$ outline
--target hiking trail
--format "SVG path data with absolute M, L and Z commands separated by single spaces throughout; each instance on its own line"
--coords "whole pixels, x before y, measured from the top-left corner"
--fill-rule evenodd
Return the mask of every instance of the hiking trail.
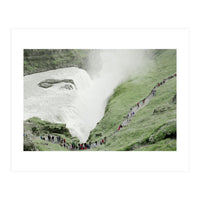
M 170 76 L 166 79 L 159 83 L 155 86 L 154 87 L 151 91 L 147 97 L 140 101 L 134 106 L 130 108 L 130 110 L 127 115 L 126 119 L 121 123 L 121 127 L 117 129 L 114 133 L 107 137 L 101 138 L 101 140 L 96 142 L 98 143 L 96 145 L 95 147 L 95 142 L 91 144 L 90 149 L 94 149 L 99 146 L 106 144 L 107 140 L 108 140 L 119 132 L 121 128 L 127 126 L 134 117 L 138 111 L 145 107 L 156 94 L 156 90 L 171 79 L 175 77 L 176 77 L 176 72 L 174 75 Z M 52 142 L 53 141 L 48 141 L 48 136 L 45 137 L 45 141 L 54 143 L 55 144 L 60 144 L 60 141 L 56 141 L 56 136 L 54 136 L 55 140 Z M 65 143 L 67 149 L 72 151 L 81 150 L 79 149 L 73 149 L 70 147 L 72 146 L 67 143 Z M 102 140 L 103 139 L 104 139 L 104 143 L 102 144 L 100 144 Z M 62 147 L 64 145 L 63 143 Z M 41 137 L 36 137 L 39 138 Z M 84 148 L 83 150 L 85 150 Z

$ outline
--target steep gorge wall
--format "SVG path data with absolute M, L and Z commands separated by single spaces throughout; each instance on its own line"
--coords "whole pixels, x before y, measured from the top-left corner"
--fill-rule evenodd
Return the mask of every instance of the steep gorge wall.
M 75 67 L 84 68 L 87 64 L 88 60 L 89 50 L 81 49 L 24 49 L 24 75 L 28 75 L 30 74 L 52 70 L 60 68 L 71 67 Z

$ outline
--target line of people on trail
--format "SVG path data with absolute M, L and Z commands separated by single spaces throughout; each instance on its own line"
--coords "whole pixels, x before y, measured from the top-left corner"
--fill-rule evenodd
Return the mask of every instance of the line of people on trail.
M 64 141 L 65 143 L 65 139 L 64 139 L 59 136 L 54 136 L 55 135 L 52 136 L 48 135 L 47 137 L 48 141 L 50 141 L 54 142 L 54 137 L 56 137 L 58 143 L 59 142 L 63 142 Z M 43 140 L 46 140 L 46 138 L 42 136 L 39 137 Z M 55 140 L 55 142 L 56 142 L 56 141 Z
M 68 148 L 72 150 L 82 150 L 94 148 L 98 146 L 98 142 L 96 141 L 93 143 L 91 143 L 91 142 L 87 144 L 88 143 L 80 143 L 82 144 L 78 143 L 78 144 L 75 142 L 73 140 L 71 144 L 65 142 L 67 141 L 59 136 L 52 136 L 48 135 L 47 138 L 47 141 L 55 143 L 60 143 L 60 147 L 61 146 Z M 101 139 L 99 143 L 101 145 L 105 144 L 106 142 L 106 137 L 103 138 L 105 139 Z M 46 140 L 46 138 L 44 136 L 40 136 L 41 141 L 42 140 Z M 56 137 L 57 141 L 54 140 L 54 137 Z
M 59 136 L 57 136 L 57 142 L 60 142 L 60 145 L 69 148 L 69 146 L 71 150 L 83 150 L 87 149 L 96 148 L 98 146 L 98 142 L 96 141 L 93 143 L 89 142 L 88 144 L 86 143 L 81 143 L 72 142 L 72 144 L 71 145 L 67 143 L 66 145 L 66 140 L 62 138 Z M 133 108 L 130 108 L 130 112 L 129 113 L 126 117 L 126 119 L 123 123 L 119 125 L 118 129 L 116 130 L 114 134 L 120 130 L 127 122 L 129 122 L 134 115 L 136 113 L 133 110 Z M 174 75 L 170 76 L 166 79 L 165 79 L 161 82 L 156 85 L 158 86 L 154 86 L 154 87 L 151 91 L 150 95 L 153 94 L 151 95 L 155 96 L 156 90 L 156 88 L 160 86 L 166 82 L 166 80 L 168 80 L 172 78 L 177 76 L 176 73 Z M 144 99 L 136 104 L 137 108 L 139 109 L 141 102 L 144 104 L 145 104 L 146 98 L 144 98 Z M 101 145 L 106 144 L 106 137 L 103 138 L 105 139 L 101 139 L 99 143 Z M 48 139 L 49 143 L 50 141 L 54 142 L 54 136 L 52 136 L 48 135 Z M 45 140 L 45 137 L 41 137 L 43 136 L 39 137 L 43 140 Z
M 150 95 L 152 94 L 154 97 L 156 92 L 156 87 L 158 87 L 165 83 L 166 81 L 167 80 L 172 79 L 172 78 L 177 76 L 176 73 L 174 75 L 170 76 L 166 79 L 165 79 L 161 82 L 156 85 L 158 86 L 154 86 L 154 87 L 151 91 Z M 136 113 L 132 112 L 134 113 L 130 113 L 127 115 L 127 119 L 121 124 L 120 124 L 118 128 L 115 132 L 116 133 L 117 131 L 121 131 L 120 130 L 125 124 L 131 120 L 130 118 L 134 116 L 133 115 Z M 145 99 L 144 97 L 144 99 L 136 104 L 136 105 L 139 110 L 140 105 L 141 101 L 143 104 L 145 104 L 146 97 Z M 132 111 L 133 109 L 134 108 L 129 109 Z
M 72 145 L 71 149 L 74 150 L 72 149 L 78 150 L 82 150 L 96 148 L 98 146 L 98 142 L 96 140 L 94 143 L 90 142 L 88 144 L 86 143 L 79 144 L 77 145 L 72 143 Z M 106 144 L 106 137 L 105 137 L 99 141 L 100 146 L 101 145 Z

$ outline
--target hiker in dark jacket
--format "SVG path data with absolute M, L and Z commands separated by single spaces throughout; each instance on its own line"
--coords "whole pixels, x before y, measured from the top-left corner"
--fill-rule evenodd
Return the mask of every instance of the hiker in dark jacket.
M 123 126 L 121 124 L 120 124 L 118 128 L 118 132 Z
M 72 143 L 72 149 L 76 148 L 75 147 L 75 143 L 73 141 Z
M 138 109 L 139 107 L 139 103 L 137 103 Z
M 143 100 L 143 103 L 145 103 L 145 97 Z
M 153 96 L 155 96 L 156 89 L 153 89 L 152 92 Z

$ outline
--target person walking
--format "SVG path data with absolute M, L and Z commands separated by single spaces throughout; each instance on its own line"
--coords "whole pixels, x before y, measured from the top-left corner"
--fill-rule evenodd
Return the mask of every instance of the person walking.
M 104 139 L 103 138 L 101 142 L 102 142 L 103 145 L 104 143 Z
M 118 132 L 122 127 L 121 123 L 118 128 Z
M 152 92 L 153 96 L 155 96 L 156 89 L 153 89 Z

